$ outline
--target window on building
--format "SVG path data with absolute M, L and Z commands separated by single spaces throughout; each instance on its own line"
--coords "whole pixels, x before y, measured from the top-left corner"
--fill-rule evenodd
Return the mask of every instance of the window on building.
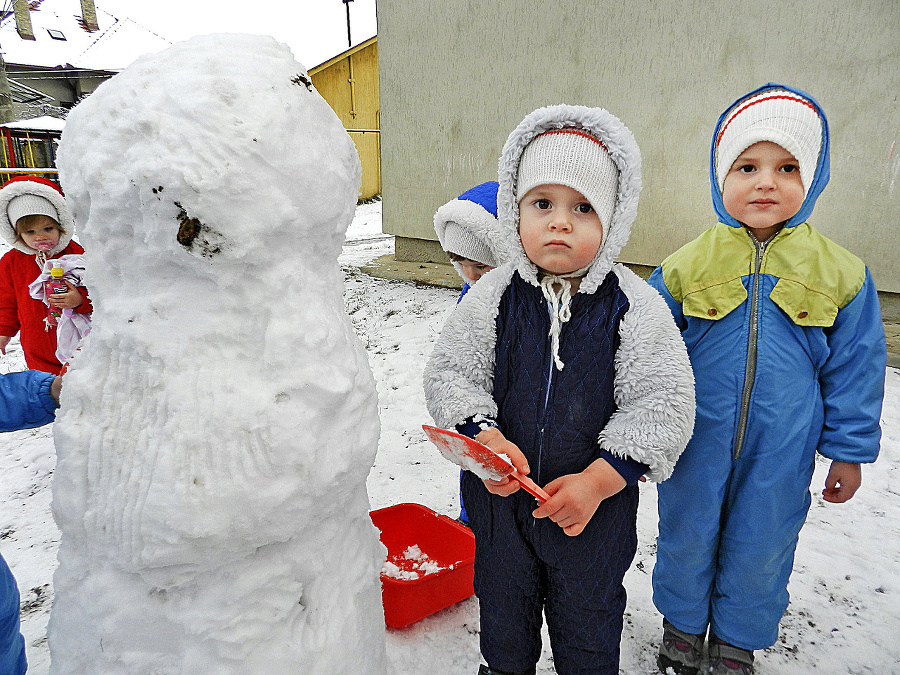
M 46 29 L 52 39 L 62 41 L 66 41 L 66 37 L 62 31 L 54 29 Z

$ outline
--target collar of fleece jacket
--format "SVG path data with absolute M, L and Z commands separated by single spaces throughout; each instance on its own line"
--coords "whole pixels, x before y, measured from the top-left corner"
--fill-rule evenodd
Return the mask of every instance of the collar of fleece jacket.
M 9 202 L 15 197 L 24 194 L 37 194 L 49 200 L 53 205 L 59 215 L 59 221 L 65 231 L 61 236 L 57 246 L 48 252 L 48 257 L 52 257 L 65 249 L 72 240 L 75 224 L 62 193 L 49 180 L 30 177 L 17 177 L 7 182 L 0 190 L 0 235 L 11 246 L 26 254 L 34 255 L 35 251 L 17 239 L 15 224 L 10 221 L 8 213 Z
M 546 131 L 563 128 L 574 128 L 587 132 L 602 141 L 619 170 L 618 193 L 611 223 L 604 223 L 604 239 L 598 252 L 580 286 L 579 293 L 593 293 L 603 281 L 628 239 L 636 214 L 641 185 L 641 158 L 638 146 L 630 130 L 616 117 L 604 109 L 581 106 L 557 105 L 538 109 L 529 114 L 510 135 L 502 151 L 499 166 L 498 218 L 512 254 L 512 260 L 522 279 L 538 286 L 537 267 L 527 259 L 518 234 L 519 209 L 515 198 L 518 169 L 524 148 L 538 135 Z

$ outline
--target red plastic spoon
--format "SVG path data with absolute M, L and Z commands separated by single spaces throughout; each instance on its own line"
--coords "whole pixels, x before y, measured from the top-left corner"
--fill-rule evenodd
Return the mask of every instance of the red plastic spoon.
M 500 480 L 508 476 L 517 480 L 526 491 L 543 503 L 551 496 L 526 476 L 522 474 L 506 459 L 487 446 L 475 440 L 455 432 L 428 425 L 422 425 L 423 430 L 445 458 L 484 479 Z

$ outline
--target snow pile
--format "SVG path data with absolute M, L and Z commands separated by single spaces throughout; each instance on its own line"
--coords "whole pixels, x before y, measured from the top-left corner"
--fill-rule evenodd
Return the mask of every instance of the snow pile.
M 436 573 L 444 569 L 438 562 L 432 559 L 420 549 L 419 545 L 410 545 L 402 553 L 391 556 L 384 563 L 382 569 L 382 576 L 402 580 L 416 580 L 423 576 Z
M 59 153 L 61 180 L 74 211 L 87 262 L 86 282 L 94 302 L 93 330 L 66 377 L 66 393 L 54 432 L 58 456 L 53 488 L 53 513 L 62 533 L 50 627 L 51 673 L 296 673 L 299 666 L 308 674 L 379 673 L 385 670 L 384 628 L 378 576 L 385 553 L 370 518 L 365 483 L 377 449 L 379 427 L 374 380 L 342 303 L 343 280 L 336 261 L 359 194 L 360 169 L 353 142 L 286 47 L 267 37 L 213 34 L 191 40 L 139 61 L 98 89 L 69 115 Z

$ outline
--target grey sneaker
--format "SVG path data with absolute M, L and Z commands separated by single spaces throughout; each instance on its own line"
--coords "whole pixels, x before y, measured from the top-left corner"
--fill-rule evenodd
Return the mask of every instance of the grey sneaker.
M 663 624 L 664 633 L 657 660 L 657 664 L 661 672 L 668 675 L 668 668 L 677 675 L 698 675 L 700 667 L 705 634 L 692 634 L 681 631 L 664 619 Z
M 754 657 L 752 651 L 739 648 L 711 635 L 709 650 L 709 659 L 710 671 L 712 675 L 754 675 Z

